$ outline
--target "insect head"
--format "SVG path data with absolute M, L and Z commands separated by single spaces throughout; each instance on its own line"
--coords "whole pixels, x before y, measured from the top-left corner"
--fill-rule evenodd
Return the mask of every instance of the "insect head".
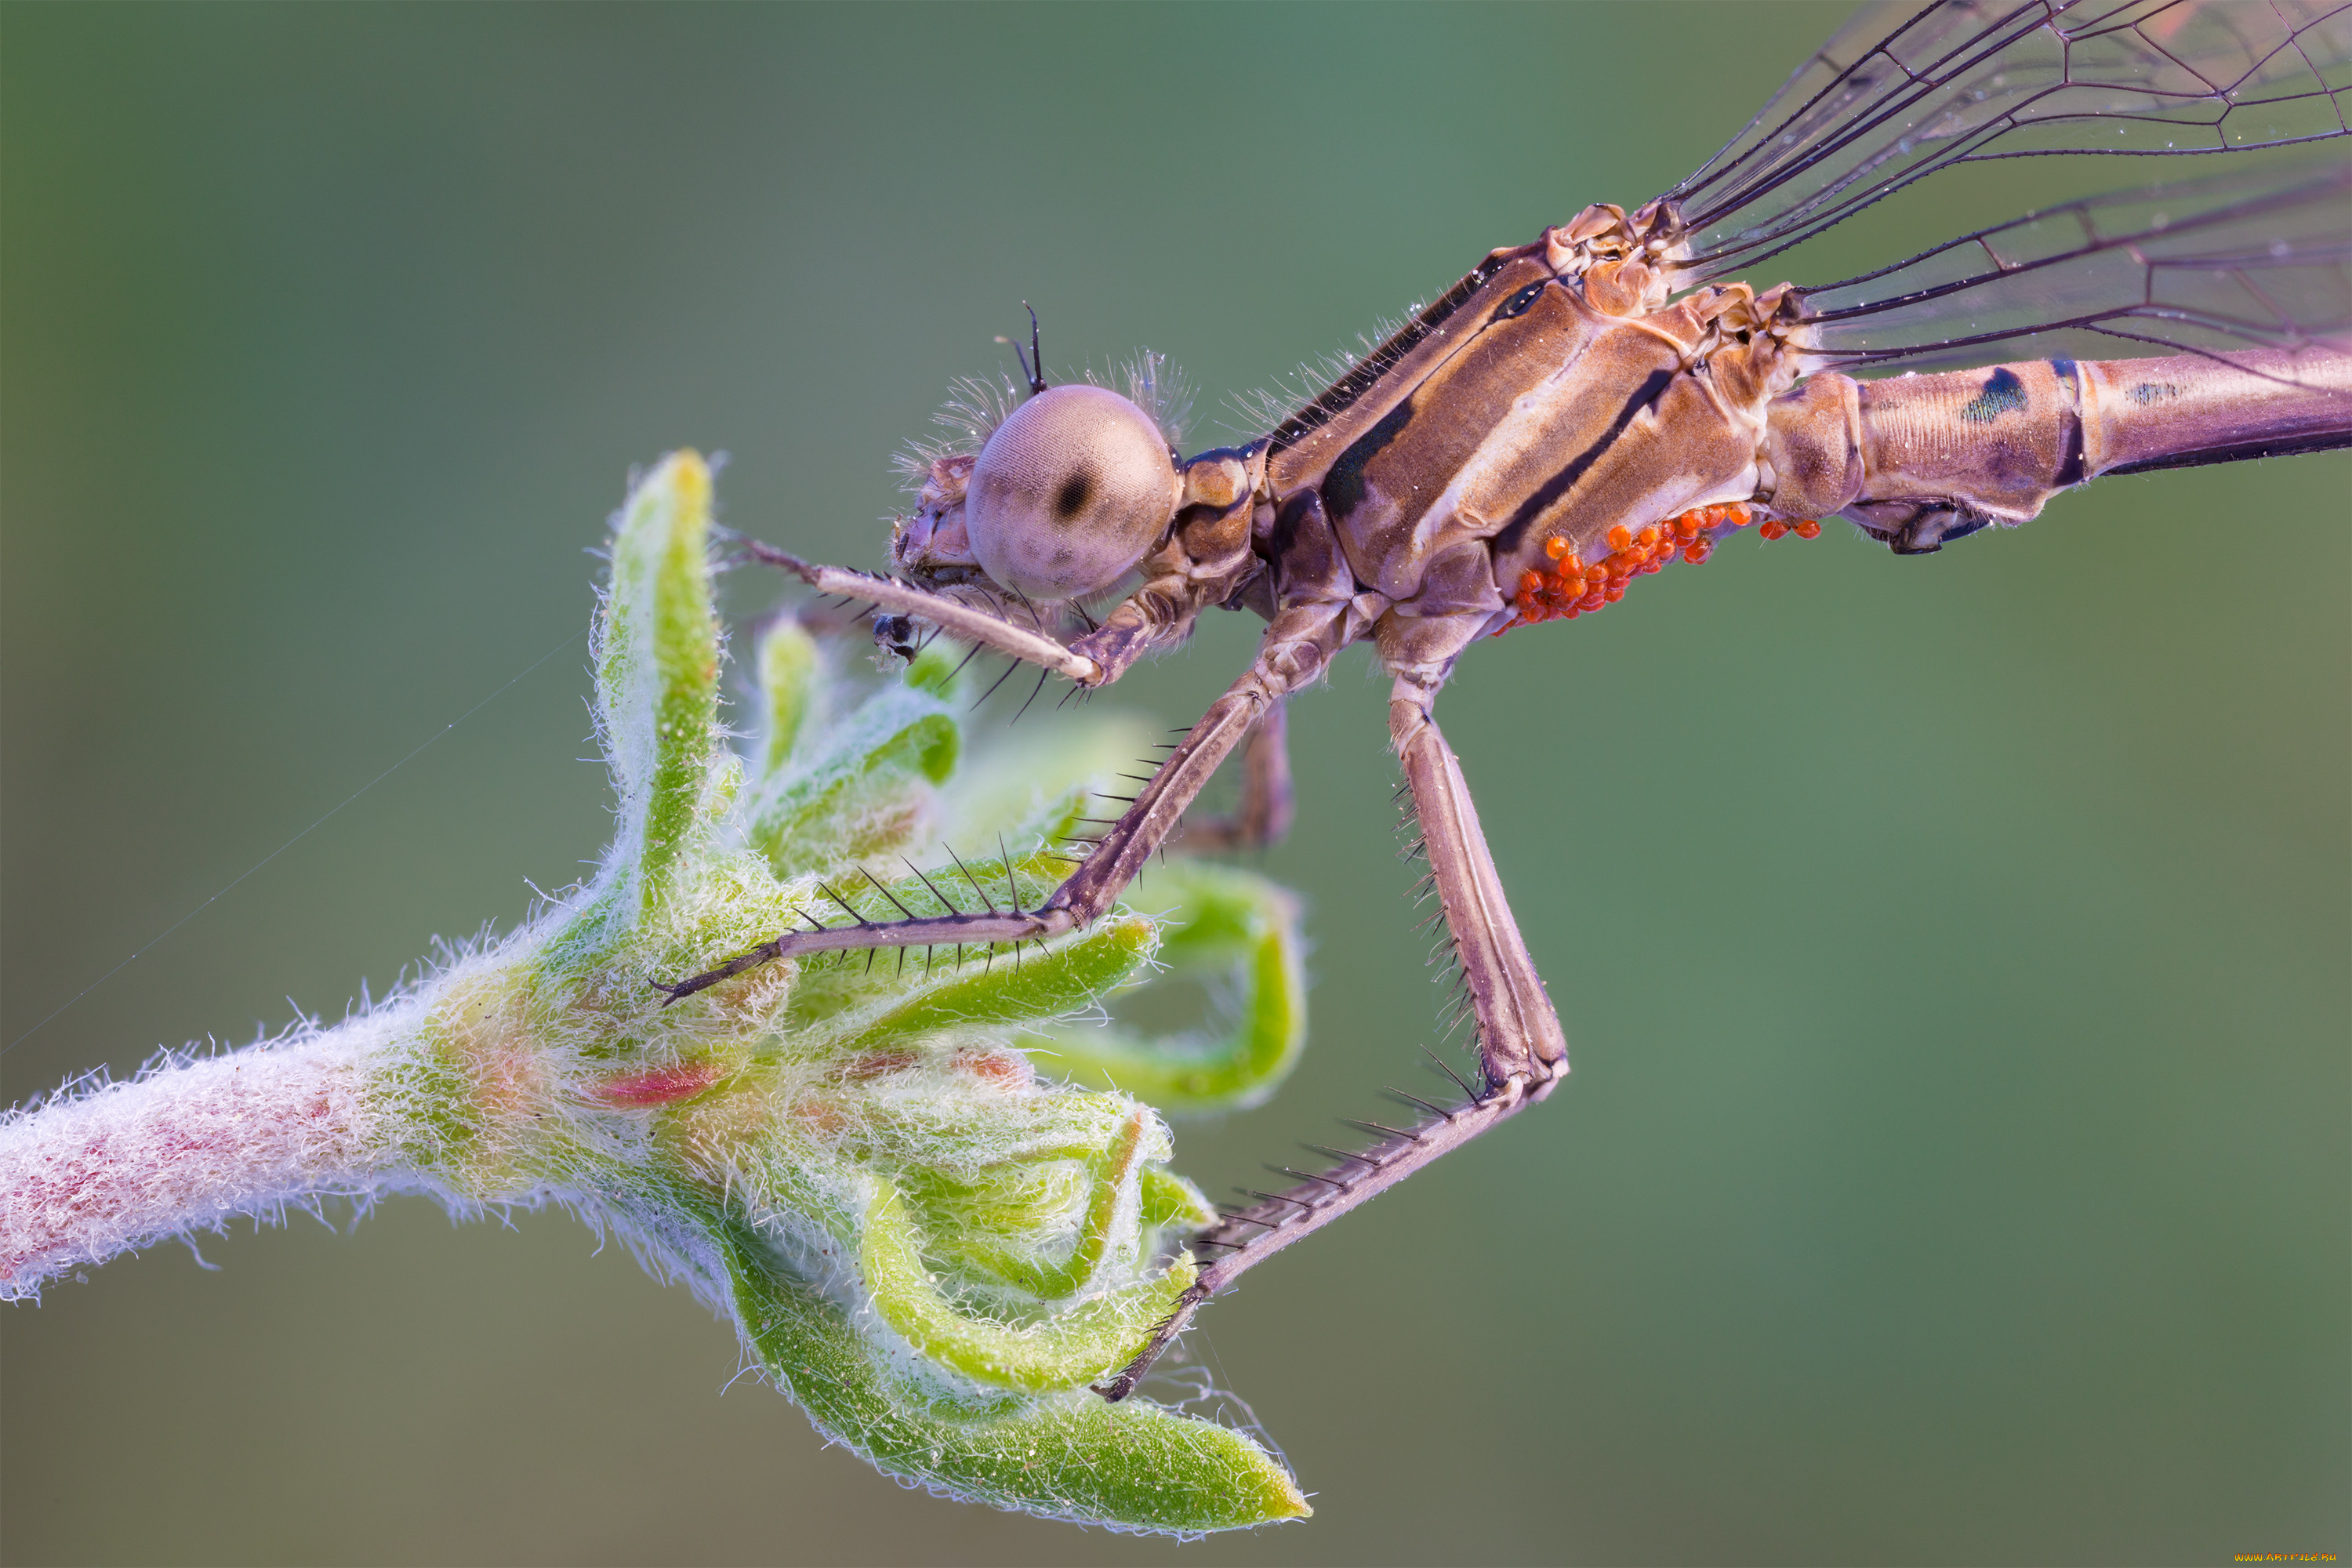
M 987 439 L 968 477 L 964 520 L 970 548 L 980 565 L 997 584 L 1042 603 L 1084 597 L 1108 589 L 1131 570 L 1167 531 L 1179 502 L 1180 480 L 1173 455 L 1157 425 L 1136 403 L 1104 387 L 1067 384 L 1038 393 L 1013 411 Z
M 1179 443 L 1187 395 L 1160 356 L 1147 351 L 1118 368 L 1119 391 L 1089 381 L 1050 386 L 1024 357 L 1025 389 L 1007 381 L 960 381 L 937 421 L 953 433 L 945 440 L 919 444 L 900 460 L 918 506 L 896 523 L 891 552 L 894 568 L 918 584 L 939 588 L 968 584 L 1014 594 L 1041 604 L 1087 599 L 1113 589 L 1165 539 L 1185 498 Z

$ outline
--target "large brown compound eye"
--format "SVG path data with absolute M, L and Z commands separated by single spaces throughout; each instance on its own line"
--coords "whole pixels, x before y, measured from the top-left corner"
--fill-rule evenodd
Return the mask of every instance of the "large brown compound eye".
M 1041 392 L 1022 405 L 991 436 L 973 467 L 966 496 L 965 517 L 971 551 L 990 577 L 1003 586 L 1042 602 L 1090 595 L 1116 584 L 1160 540 L 1173 518 L 1181 482 L 1166 441 L 1145 411 L 1124 396 L 1093 385 L 1067 384 Z

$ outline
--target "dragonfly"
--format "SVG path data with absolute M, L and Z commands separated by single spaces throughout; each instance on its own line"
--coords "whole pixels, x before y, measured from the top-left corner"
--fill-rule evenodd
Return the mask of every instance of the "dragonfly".
M 1139 1354 L 1096 1392 L 1124 1399 L 1200 1307 L 1249 1269 L 1551 1093 L 1569 1069 L 1566 1033 L 1511 910 L 1468 787 L 1433 714 L 1456 660 L 1487 640 L 1615 605 L 1641 577 L 1698 563 L 1735 533 L 1810 538 L 1840 517 L 1899 554 L 1927 555 L 1990 526 L 2030 522 L 2056 494 L 2104 477 L 2352 447 L 2352 5 L 2315 0 L 1904 0 L 1863 10 L 1699 170 L 1638 207 L 1596 203 L 1524 245 L 1501 248 L 1255 439 L 1183 458 L 1170 444 L 1149 365 L 1126 387 L 1046 384 L 1033 320 L 1024 395 L 966 400 L 967 438 L 921 454 L 915 508 L 894 523 L 887 574 L 821 564 L 749 539 L 743 548 L 822 593 L 871 606 L 886 648 L 943 634 L 1093 690 L 1185 639 L 1208 609 L 1248 611 L 1266 622 L 1255 655 L 1040 904 L 799 929 L 663 989 L 675 1001 L 775 961 L 834 950 L 1043 941 L 1095 921 L 1162 847 L 1262 844 L 1291 820 L 1284 703 L 1366 642 L 1391 680 L 1388 725 L 1475 1038 L 1464 1099 L 1402 1127 L 1357 1123 L 1370 1138 L 1191 1240 L 1213 1255 Z M 1820 286 L 1739 279 L 1916 181 L 1963 164 L 2059 154 L 2127 160 L 2163 180 L 2051 207 L 1944 242 L 1896 264 Z M 1240 752 L 1242 807 L 1228 819 L 1187 818 L 1207 783 Z

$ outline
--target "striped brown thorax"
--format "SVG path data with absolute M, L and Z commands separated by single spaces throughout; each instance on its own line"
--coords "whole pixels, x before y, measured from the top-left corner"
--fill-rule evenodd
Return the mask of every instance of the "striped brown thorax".
M 1670 303 L 1656 260 L 1673 253 L 1676 233 L 1671 211 L 1624 212 L 1598 206 L 1523 247 L 1496 252 L 1371 357 L 1383 373 L 1359 389 L 1344 381 L 1277 430 L 1267 473 L 1277 508 L 1322 514 L 1359 582 L 1390 603 L 1377 635 L 1391 666 L 1438 669 L 1474 637 L 1517 624 L 1512 598 L 1524 577 L 1572 555 L 1596 563 L 1612 554 L 1611 530 L 1638 531 L 1709 506 L 1754 500 L 1765 404 L 1795 378 L 1780 345 L 1790 296 L 1785 285 L 1759 297 L 1744 284 L 1699 289 Z
M 1174 503 L 1148 546 L 1124 552 L 1143 585 L 1079 647 L 1118 668 L 1213 605 L 1254 608 L 1272 621 L 1287 613 L 1319 662 L 1341 644 L 1371 634 L 1391 663 L 1436 669 L 1480 633 L 1500 631 L 1520 617 L 1508 595 L 1526 573 L 1570 552 L 1602 559 L 1612 527 L 1664 521 L 1708 505 L 1754 499 L 1766 402 L 1794 378 L 1780 348 L 1790 291 L 1710 287 L 1667 304 L 1663 276 L 1644 260 L 1672 245 L 1672 214 L 1596 207 L 1524 247 L 1497 251 L 1324 393 L 1257 442 L 1201 454 L 1176 466 Z M 991 581 L 977 547 L 972 481 L 1031 404 L 992 432 L 982 452 L 932 460 L 913 513 L 896 529 L 893 560 L 916 581 L 944 588 Z M 1074 465 L 1071 490 L 1099 489 L 1098 462 Z M 1093 405 L 1123 401 L 1104 388 L 1084 388 Z M 994 585 L 1035 599 L 1033 584 L 998 580 Z M 1041 508 L 1033 531 L 1059 538 Z

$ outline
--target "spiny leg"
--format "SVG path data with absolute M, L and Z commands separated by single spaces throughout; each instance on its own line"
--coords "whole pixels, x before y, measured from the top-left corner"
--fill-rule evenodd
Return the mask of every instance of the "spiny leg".
M 1434 690 L 1401 677 L 1393 687 L 1389 711 L 1391 736 L 1412 790 L 1429 866 L 1473 1004 L 1486 1091 L 1482 1099 L 1517 1091 L 1539 1099 L 1566 1069 L 1565 1035 L 1507 903 L 1466 784 L 1430 711 Z
M 1049 669 L 1087 687 L 1103 684 L 1114 677 L 1098 660 L 1072 650 L 1041 630 L 1023 627 L 970 603 L 896 579 L 812 563 L 759 541 L 737 534 L 734 539 L 753 559 L 785 571 L 822 593 L 866 602 L 895 614 L 912 616 L 934 623 L 953 637 Z
M 1432 1119 L 1402 1130 L 1360 1122 L 1380 1140 L 1321 1175 L 1307 1175 L 1285 1192 L 1266 1194 L 1198 1238 L 1199 1244 L 1227 1250 L 1205 1265 L 1139 1357 L 1097 1392 L 1114 1401 L 1126 1397 L 1201 1303 L 1228 1287 L 1241 1273 L 1416 1172 L 1546 1094 L 1567 1069 L 1564 1032 L 1511 915 L 1465 781 L 1429 711 L 1433 689 L 1400 676 L 1391 693 L 1389 727 L 1418 812 L 1430 869 L 1476 1018 L 1484 1080 L 1453 1110 L 1415 1100 Z
M 1253 729 L 1244 754 L 1242 796 L 1236 810 L 1230 816 L 1209 817 L 1188 816 L 1170 847 L 1191 852 L 1264 847 L 1285 838 L 1292 824 L 1295 804 L 1286 743 L 1286 703 L 1278 699 L 1268 705 Z
M 1260 662 L 1215 701 L 1117 822 L 1108 828 L 1080 868 L 1034 910 L 990 907 L 982 911 L 879 922 L 858 917 L 849 925 L 786 932 L 710 970 L 678 983 L 651 982 L 673 1002 L 772 961 L 806 953 L 866 948 L 945 945 L 1044 940 L 1083 927 L 1102 915 L 1149 860 L 1230 752 L 1247 735 L 1256 719 L 1282 688 Z
M 1103 835 L 1084 864 L 1046 900 L 1042 914 L 1073 914 L 1075 924 L 1086 924 L 1104 912 L 1177 828 L 1184 815 L 1229 753 L 1242 742 L 1283 689 L 1260 661 L 1209 706 L 1116 824 Z

